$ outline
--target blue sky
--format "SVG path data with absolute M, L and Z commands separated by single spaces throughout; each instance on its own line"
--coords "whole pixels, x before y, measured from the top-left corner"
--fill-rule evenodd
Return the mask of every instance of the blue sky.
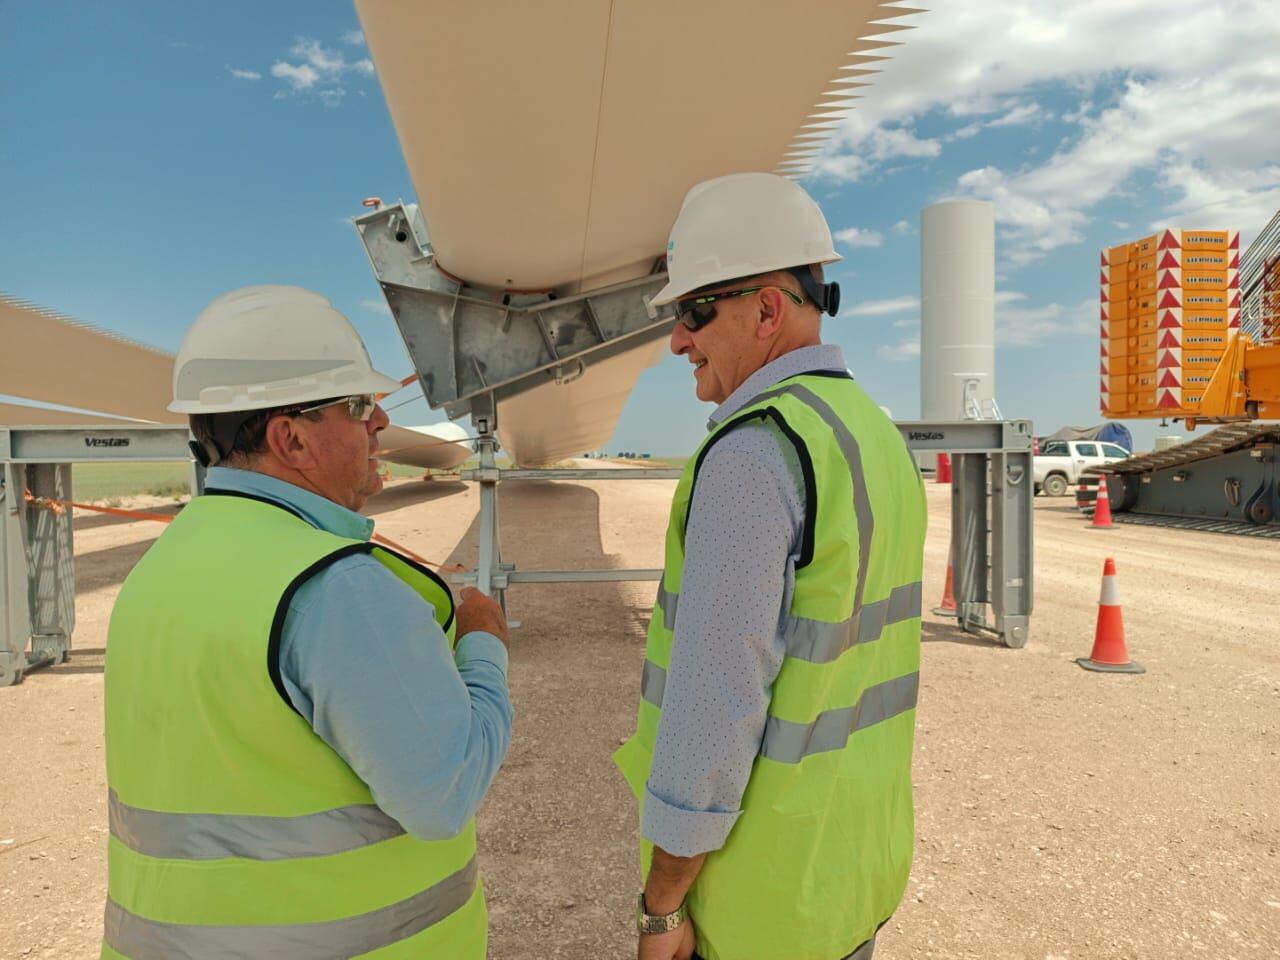
M 1246 242 L 1280 204 L 1280 43 L 1280 19 L 1271 0 L 1058 3 L 1045 0 L 954 0 L 922 16 L 841 128 L 805 185 L 821 203 L 846 258 L 835 271 L 847 307 L 825 329 L 868 392 L 902 419 L 918 415 L 919 215 L 922 206 L 951 196 L 981 197 L 997 203 L 997 396 L 1006 415 L 1032 417 L 1040 432 L 1097 421 L 1097 257 L 1099 248 L 1145 235 L 1159 226 L 1240 228 Z M 411 369 L 351 224 L 364 196 L 413 199 L 414 193 L 350 2 L 71 4 L 8 3 L 0 46 L 0 223 L 0 290 L 172 351 L 201 307 L 220 292 L 254 282 L 294 283 L 322 291 L 359 326 L 378 365 L 399 377 Z M 683 454 L 697 442 L 706 408 L 694 399 L 687 363 L 670 359 L 644 374 L 607 448 Z M 420 399 L 393 411 L 401 423 L 439 420 Z M 1131 424 L 1140 440 L 1150 442 L 1155 427 Z

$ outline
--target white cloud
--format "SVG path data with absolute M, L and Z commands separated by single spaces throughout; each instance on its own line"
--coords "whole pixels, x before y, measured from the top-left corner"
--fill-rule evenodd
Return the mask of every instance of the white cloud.
M 1014 103 L 1006 113 L 1000 117 L 985 124 L 988 128 L 1011 126 L 1020 124 L 1035 120 L 1048 119 L 1049 115 L 1036 103 Z
M 315 94 L 318 98 L 325 106 L 330 108 L 338 106 L 342 99 L 346 93 L 346 89 L 340 86 L 318 90 Z
M 918 310 L 920 306 L 919 298 L 914 296 L 902 296 L 900 297 L 869 301 L 854 306 L 841 312 L 842 317 L 879 316 L 913 310 Z
M 1097 300 L 1091 297 L 1074 305 L 1064 306 L 1055 302 L 1039 307 L 1009 307 L 996 309 L 996 345 L 1017 346 L 1031 346 L 1051 337 L 1067 334 L 1072 335 L 1097 334 Z M 1026 298 L 1021 294 L 1005 294 L 1005 303 L 1020 301 Z M 1000 304 L 1001 294 L 996 299 Z
M 1159 4 L 1105 0 L 968 0 L 944 5 L 907 21 L 916 26 L 882 64 L 869 96 L 842 123 L 816 165 L 819 175 L 840 180 L 865 179 L 892 157 L 936 157 L 942 143 L 975 136 L 987 128 L 1039 122 L 1052 116 L 1029 97 L 1050 88 L 1069 97 L 1058 118 L 1073 126 L 1072 136 L 1043 155 L 972 170 L 958 184 L 960 194 L 995 199 L 1004 243 L 1023 263 L 1080 240 L 1099 205 L 1131 188 L 1134 175 L 1152 176 L 1167 192 L 1146 197 L 1153 218 L 1195 226 L 1209 226 L 1185 217 L 1220 215 L 1248 236 L 1275 206 L 1275 190 L 1280 187 L 1273 119 L 1280 114 L 1280 24 L 1273 0 L 1164 0 Z M 915 132 L 926 117 L 962 120 L 952 131 L 924 139 Z
M 952 131 L 942 138 L 947 141 L 970 139 L 987 129 L 1014 126 L 1031 122 L 1052 119 L 1052 115 L 1046 111 L 1037 102 L 1024 102 L 1015 98 L 1007 100 L 1003 105 L 1004 113 L 994 119 L 974 121 Z M 969 110 L 962 115 L 968 116 L 975 111 Z
M 276 62 L 271 68 L 272 76 L 286 80 L 291 88 L 295 91 L 303 91 L 310 90 L 320 80 L 320 74 L 316 69 L 307 64 L 294 65 L 286 62 Z
M 877 352 L 880 357 L 891 362 L 900 362 L 919 356 L 921 352 L 920 341 L 918 337 L 907 338 L 894 345 L 886 345 L 879 347 Z
M 814 172 L 820 178 L 851 182 L 858 180 L 886 161 L 901 158 L 933 158 L 941 154 L 941 141 L 937 139 L 924 139 L 917 136 L 912 128 L 904 125 L 873 125 L 866 121 L 856 111 L 835 130 L 823 153 L 815 159 Z
M 337 107 L 347 93 L 346 78 L 352 74 L 368 78 L 375 73 L 373 62 L 367 57 L 349 61 L 341 50 L 330 49 L 314 38 L 302 37 L 297 40 L 289 52 L 289 59 L 277 60 L 271 67 L 271 75 L 285 82 L 287 87 L 277 92 L 276 98 L 302 94 L 313 97 L 327 107 Z M 363 33 L 352 31 L 341 38 L 346 45 L 363 45 Z
M 906 234 L 911 231 L 911 225 L 909 221 L 905 219 L 901 219 L 895 223 L 891 229 L 895 234 L 902 235 Z
M 1280 159 L 1256 170 L 1236 170 L 1228 174 L 1191 164 L 1169 163 L 1161 170 L 1161 185 L 1180 193 L 1180 198 L 1169 206 L 1169 217 L 1151 221 L 1150 228 L 1169 226 L 1176 222 L 1192 223 L 1199 228 L 1242 228 L 1242 238 L 1248 238 L 1266 223 L 1280 205 Z
M 368 312 L 391 316 L 390 308 L 385 300 L 380 298 L 368 298 L 360 301 L 359 306 Z
M 234 78 L 255 81 L 262 79 L 262 74 L 256 71 L 234 68 L 226 64 L 226 69 Z
M 876 231 L 854 227 L 848 227 L 835 232 L 833 236 L 837 242 L 851 247 L 880 247 L 883 242 L 883 235 Z

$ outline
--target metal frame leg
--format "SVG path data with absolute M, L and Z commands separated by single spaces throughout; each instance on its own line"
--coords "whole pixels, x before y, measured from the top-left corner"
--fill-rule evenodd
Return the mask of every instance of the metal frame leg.
M 0 688 L 20 682 L 27 667 L 26 649 L 30 636 L 29 593 L 24 526 L 26 470 L 24 465 L 4 462 L 0 488 Z
M 499 446 L 496 434 L 497 418 L 495 398 L 490 394 L 482 400 L 473 401 L 473 421 L 477 434 L 476 448 L 480 464 L 474 476 L 480 484 L 479 533 L 479 554 L 477 567 L 472 578 L 467 576 L 481 592 L 496 597 L 506 614 L 505 592 L 508 584 L 507 575 L 514 567 L 502 562 L 497 489 L 500 475 L 495 456 Z
M 1034 495 L 1031 455 L 1023 452 L 1002 452 L 991 456 L 991 528 L 992 550 L 991 589 L 995 627 L 1007 647 L 1022 648 L 1028 639 L 1033 593 L 1033 540 L 1032 499 Z
M 953 455 L 952 496 L 952 545 L 955 555 L 953 570 L 953 588 L 957 609 L 957 624 L 965 631 L 986 626 L 985 607 L 988 600 L 987 577 L 989 562 L 987 539 L 988 514 L 987 485 L 988 459 L 985 454 L 966 453 Z
M 35 509 L 28 511 L 27 535 L 29 588 L 30 642 L 29 669 L 61 663 L 68 659 L 75 624 L 73 518 L 70 510 Z M 72 500 L 72 471 L 69 463 L 41 463 L 27 466 L 28 486 L 34 496 L 59 502 Z

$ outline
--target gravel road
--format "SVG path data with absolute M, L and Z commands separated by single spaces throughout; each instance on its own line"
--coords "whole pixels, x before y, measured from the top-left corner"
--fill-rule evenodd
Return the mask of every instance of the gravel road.
M 1280 958 L 1280 544 L 1219 535 L 1128 526 L 1093 532 L 1064 499 L 1036 503 L 1036 603 L 1028 646 L 1014 652 L 926 614 L 915 770 L 918 838 L 915 864 L 903 905 L 882 935 L 876 958 Z M 525 585 L 510 591 L 510 614 L 524 623 L 514 638 L 511 679 L 518 712 L 515 744 L 479 819 L 495 959 L 625 957 L 634 950 L 631 918 L 637 881 L 631 797 L 608 758 L 632 726 L 653 584 Z M 155 524 L 77 517 L 77 652 L 72 661 L 0 692 L 0 957 L 96 958 L 105 886 L 105 784 L 102 743 L 102 667 L 107 618 L 120 581 L 157 533 Z M 658 566 L 672 482 L 618 479 L 591 483 L 512 482 L 501 495 L 507 558 L 526 568 Z M 429 558 L 470 563 L 475 557 L 477 492 L 461 483 L 397 481 L 370 505 L 380 531 Z M 1102 563 L 1107 555 L 1117 560 L 1130 653 L 1148 668 L 1142 677 L 1087 674 L 1072 661 L 1090 651 Z M 925 592 L 927 608 L 940 598 L 948 544 L 948 488 L 931 485 Z

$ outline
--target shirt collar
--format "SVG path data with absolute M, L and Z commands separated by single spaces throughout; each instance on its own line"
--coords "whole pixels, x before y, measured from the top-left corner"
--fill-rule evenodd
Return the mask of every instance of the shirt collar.
M 348 539 L 370 540 L 375 522 L 324 497 L 282 480 L 250 470 L 214 466 L 207 471 L 206 487 L 260 497 L 291 509 L 317 528 Z
M 751 374 L 711 415 L 708 422 L 708 430 L 712 429 L 742 409 L 757 395 L 782 380 L 813 371 L 847 371 L 841 348 L 834 344 L 818 344 L 797 349 L 778 357 Z

